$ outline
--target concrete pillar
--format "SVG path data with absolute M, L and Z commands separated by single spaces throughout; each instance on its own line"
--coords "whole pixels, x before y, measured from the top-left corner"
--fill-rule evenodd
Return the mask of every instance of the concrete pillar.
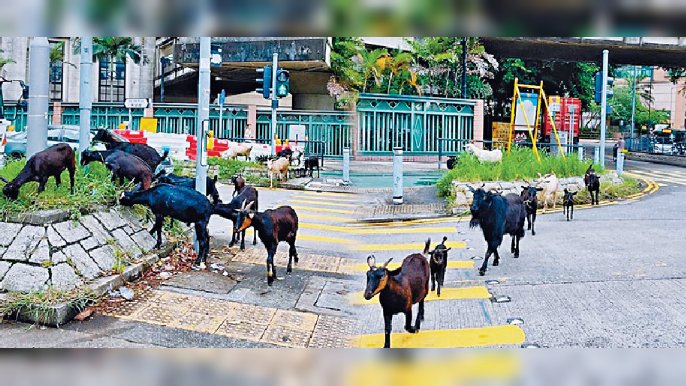
M 248 105 L 247 107 L 248 111 L 247 122 L 244 135 L 245 139 L 256 139 L 257 135 L 257 105 Z
M 53 113 L 51 121 L 51 124 L 56 125 L 58 125 L 62 123 L 62 116 L 63 108 L 61 104 L 61 102 L 53 102 L 53 110 L 52 108 Z
M 473 130 L 473 137 L 476 147 L 483 148 L 484 130 L 484 100 L 476 100 L 476 104 L 474 107 Z
M 35 37 L 30 46 L 30 56 L 29 60 L 30 72 L 30 84 L 28 114 L 26 157 L 29 158 L 35 154 L 47 148 L 47 136 L 49 93 L 49 45 L 47 37 Z
M 196 150 L 196 176 L 195 187 L 197 191 L 205 195 L 206 191 L 207 160 L 206 139 L 206 131 L 209 121 L 210 87 L 210 37 L 200 37 L 200 44 L 199 80 L 198 85 L 198 110 L 196 128 L 197 149 Z
M 351 154 L 354 160 L 359 150 L 358 147 L 360 131 L 359 124 L 359 117 L 357 112 L 353 107 L 352 112 L 351 120 L 352 120 L 350 127 L 349 125 L 351 131 L 350 136 L 352 142 L 351 145 Z
M 79 147 L 79 154 L 88 149 L 90 145 L 90 131 L 92 107 L 93 98 L 92 89 L 92 37 L 83 37 L 82 40 L 80 59 L 81 59 L 80 68 L 80 79 L 79 96 L 80 118 Z
M 618 151 L 617 156 L 616 167 L 616 171 L 619 176 L 621 176 L 623 173 L 624 159 L 624 154 L 622 151 Z

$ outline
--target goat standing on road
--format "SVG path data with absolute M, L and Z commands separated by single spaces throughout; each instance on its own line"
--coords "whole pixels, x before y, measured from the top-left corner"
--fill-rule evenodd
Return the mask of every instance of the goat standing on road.
M 546 174 L 548 175 L 542 176 L 539 172 L 538 184 L 542 185 L 543 211 L 546 212 L 548 208 L 548 203 L 551 199 L 552 201 L 553 210 L 556 208 L 558 193 L 561 190 L 559 180 L 554 173 Z
M 470 227 L 481 227 L 487 246 L 484 262 L 479 270 L 481 276 L 485 275 L 491 253 L 495 255 L 493 266 L 498 266 L 500 258 L 497 248 L 501 245 L 504 234 L 510 234 L 512 238 L 511 251 L 516 259 L 520 256 L 519 243 L 525 234 L 524 227 L 526 215 L 526 210 L 520 197 L 515 194 L 509 194 L 503 197 L 499 193 L 487 192 L 481 188 L 474 190 L 470 185 L 469 190 L 473 192 L 473 201 L 470 208 L 472 215 Z
M 567 221 L 573 220 L 574 202 L 574 197 L 578 192 L 570 192 L 565 187 L 564 191 L 563 202 L 563 215 L 567 215 L 566 216 Z
M 590 164 L 584 176 L 584 181 L 588 191 L 591 197 L 591 205 L 598 205 L 599 203 L 600 179 L 593 168 L 593 164 Z
M 234 186 L 234 191 L 232 195 L 232 197 L 233 197 L 240 193 L 245 186 L 245 180 L 242 176 L 237 174 L 231 177 L 231 182 Z
M 527 225 L 527 230 L 531 230 L 532 236 L 536 235 L 535 228 L 535 223 L 537 214 L 538 204 L 537 196 L 537 192 L 543 190 L 543 188 L 530 186 L 525 186 L 527 187 L 522 187 L 523 191 L 519 194 L 525 206 L 526 211 Z
M 205 262 L 209 253 L 209 235 L 207 227 L 214 208 L 207 198 L 197 191 L 185 187 L 166 184 L 159 184 L 147 190 L 123 193 L 119 204 L 126 206 L 137 204 L 148 206 L 155 216 L 155 222 L 150 232 L 151 236 L 157 231 L 157 242 L 155 248 L 159 248 L 161 244 L 161 233 L 165 218 L 170 217 L 188 224 L 195 223 L 196 238 L 199 244 L 199 251 L 194 264 L 194 269 L 199 268 L 199 264 Z
M 250 202 L 238 211 L 237 220 L 234 226 L 234 233 L 241 232 L 252 225 L 257 231 L 260 239 L 267 250 L 267 269 L 268 285 L 271 286 L 277 277 L 274 261 L 278 243 L 285 240 L 289 245 L 289 260 L 287 268 L 287 273 L 292 272 L 292 262 L 298 263 L 298 256 L 295 244 L 298 228 L 298 217 L 295 211 L 289 206 L 283 206 L 273 210 L 267 210 L 263 212 L 252 211 L 251 208 L 254 202 Z
M 437 290 L 437 296 L 440 297 L 441 289 L 444 283 L 445 274 L 447 267 L 448 253 L 452 248 L 446 248 L 445 243 L 447 241 L 447 237 L 443 237 L 442 242 L 435 247 L 435 249 L 429 252 L 430 258 L 431 284 L 431 291 Z M 436 288 L 436 282 L 438 285 Z
M 387 261 L 381 267 L 377 267 L 373 255 L 367 258 L 369 269 L 367 273 L 367 282 L 364 297 L 368 301 L 379 293 L 379 300 L 383 310 L 385 331 L 384 348 L 390 348 L 390 339 L 392 328 L 392 318 L 395 314 L 404 313 L 405 317 L 405 330 L 410 333 L 415 333 L 419 332 L 424 315 L 424 301 L 429 292 L 429 264 L 425 256 L 429 251 L 430 239 L 426 242 L 423 254 L 416 253 L 408 256 L 404 259 L 400 268 L 391 271 L 386 269 L 392 258 Z M 412 325 L 412 306 L 415 302 L 419 304 L 418 313 L 413 327 Z
M 232 199 L 232 201 L 228 204 L 215 204 L 214 213 L 233 222 L 234 226 L 239 223 L 237 217 L 237 213 L 244 209 L 246 203 L 252 203 L 255 211 L 258 211 L 258 191 L 252 186 L 247 186 L 242 189 L 240 194 Z M 238 233 L 238 237 L 240 240 L 240 250 L 245 250 L 245 230 L 240 231 L 242 232 L 232 232 L 232 238 L 229 246 L 233 246 L 236 241 L 236 234 Z M 256 245 L 256 237 L 257 231 L 255 230 L 253 245 Z
M 67 144 L 61 142 L 35 154 L 29 158 L 24 167 L 11 182 L 1 176 L 0 179 L 7 184 L 3 188 L 3 192 L 6 197 L 11 200 L 17 200 L 21 186 L 28 182 L 34 181 L 39 183 L 37 194 L 39 194 L 44 191 L 48 179 L 51 175 L 55 178 L 56 184 L 59 187 L 61 183 L 61 174 L 66 168 L 69 172 L 71 194 L 74 194 L 74 185 L 75 163 L 74 150 Z

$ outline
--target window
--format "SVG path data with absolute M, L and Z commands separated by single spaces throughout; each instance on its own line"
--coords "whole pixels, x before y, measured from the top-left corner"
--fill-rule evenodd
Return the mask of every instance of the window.
M 123 102 L 125 98 L 125 88 L 126 64 L 120 61 L 115 61 L 113 66 L 114 72 L 110 67 L 110 63 L 106 60 L 101 60 L 99 63 L 99 76 L 98 101 Z
M 62 101 L 63 95 L 63 79 L 64 57 L 64 42 L 60 41 L 55 42 L 50 42 L 50 101 Z

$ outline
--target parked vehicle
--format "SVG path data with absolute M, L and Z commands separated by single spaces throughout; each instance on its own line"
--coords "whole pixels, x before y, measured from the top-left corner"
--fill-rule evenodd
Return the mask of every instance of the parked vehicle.
M 76 151 L 78 151 L 79 133 L 80 127 L 75 125 L 48 125 L 48 147 L 58 143 L 67 143 Z M 7 142 L 4 148 L 4 154 L 10 158 L 20 158 L 25 156 L 26 151 L 27 135 L 26 131 L 19 132 L 7 133 Z M 92 148 L 95 150 L 105 150 L 105 145 L 97 144 Z M 90 135 L 92 142 L 93 134 Z

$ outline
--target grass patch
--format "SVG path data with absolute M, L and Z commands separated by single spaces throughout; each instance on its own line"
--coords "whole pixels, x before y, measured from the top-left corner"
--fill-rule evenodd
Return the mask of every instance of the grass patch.
M 95 294 L 88 288 L 82 288 L 69 291 L 60 291 L 50 287 L 48 290 L 40 292 L 33 292 L 28 294 L 13 292 L 9 293 L 6 301 L 0 305 L 0 317 L 4 317 L 17 314 L 31 309 L 31 314 L 34 320 L 41 321 L 46 321 L 53 317 L 55 310 L 52 306 L 59 303 L 66 303 L 76 308 L 80 311 L 84 309 L 87 305 L 96 300 Z
M 4 195 L 0 193 L 0 219 L 5 220 L 11 214 L 16 214 L 39 210 L 54 209 L 64 209 L 70 211 L 72 219 L 77 219 L 79 215 L 98 205 L 112 205 L 122 190 L 131 189 L 130 184 L 119 188 L 111 182 L 110 174 L 102 163 L 90 163 L 87 173 L 82 167 L 77 167 L 75 178 L 75 191 L 73 196 L 70 192 L 68 171 L 64 171 L 61 176 L 62 184 L 57 189 L 54 178 L 50 177 L 43 193 L 37 195 L 38 183 L 30 182 L 21 187 L 18 199 L 14 201 L 8 200 Z M 15 161 L 8 161 L 6 165 L 0 169 L 0 175 L 10 180 L 15 178 L 24 166 L 26 159 Z
M 220 180 L 230 180 L 231 177 L 237 174 L 241 174 L 245 178 L 246 182 L 255 186 L 269 186 L 269 179 L 266 175 L 266 166 L 260 162 L 226 159 L 212 157 L 208 159 L 208 165 L 217 167 L 219 172 L 218 176 Z M 177 162 L 174 167 L 174 174 L 181 175 L 192 177 L 194 174 L 195 163 L 185 162 Z M 275 179 L 274 183 L 277 187 L 278 183 Z
M 454 169 L 447 171 L 437 183 L 438 192 L 442 196 L 449 196 L 452 191 L 451 185 L 453 180 L 468 182 L 495 181 L 506 181 L 527 180 L 538 178 L 538 174 L 554 173 L 560 178 L 579 176 L 583 176 L 589 165 L 589 161 L 579 161 L 575 155 L 563 158 L 558 156 L 541 153 L 541 162 L 537 161 L 535 156 L 530 149 L 513 149 L 510 153 L 504 152 L 502 161 L 498 163 L 482 163 L 473 155 L 466 153 L 462 153 L 457 157 L 457 161 Z M 593 166 L 599 174 L 604 173 L 604 168 L 597 164 Z

